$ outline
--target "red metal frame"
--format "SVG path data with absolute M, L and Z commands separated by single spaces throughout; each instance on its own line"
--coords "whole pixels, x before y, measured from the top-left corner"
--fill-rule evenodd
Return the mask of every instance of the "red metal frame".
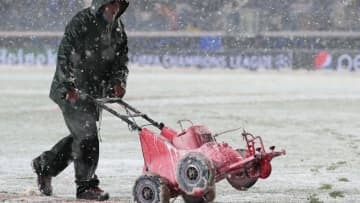
M 285 150 L 279 151 L 274 151 L 275 147 L 270 147 L 270 152 L 266 151 L 261 137 L 252 135 L 253 134 L 243 131 L 242 136 L 246 143 L 245 148 L 245 154 L 233 148 L 228 143 L 220 143 L 214 138 L 221 134 L 212 134 L 210 130 L 205 126 L 197 125 L 192 124 L 189 128 L 178 133 L 174 130 L 166 126 L 162 123 L 157 122 L 128 104 L 121 99 L 117 98 L 112 98 L 96 99 L 89 97 L 96 102 L 98 106 L 124 121 L 129 125 L 131 129 L 139 131 L 140 141 L 142 149 L 144 161 L 143 173 L 157 174 L 167 181 L 167 185 L 171 192 L 171 196 L 174 197 L 183 193 L 179 187 L 176 179 L 177 167 L 178 161 L 188 154 L 194 152 L 200 153 L 208 159 L 215 171 L 215 182 L 221 181 L 230 175 L 237 174 L 245 170 L 249 172 L 248 177 L 266 179 L 271 173 L 272 168 L 270 163 L 273 158 L 281 155 L 285 155 Z M 138 126 L 133 117 L 140 117 L 147 121 L 153 126 L 161 131 L 157 133 L 147 128 Z M 105 104 L 116 103 L 126 108 L 129 115 L 122 115 Z M 195 195 L 202 195 L 202 191 L 197 191 Z
M 159 135 L 158 134 L 144 127 L 140 132 L 140 140 L 143 152 L 144 162 L 144 173 L 151 173 L 158 174 L 167 180 L 170 188 L 173 193 L 181 193 L 176 180 L 176 167 L 178 162 L 182 157 L 190 152 L 200 152 L 210 159 L 214 164 L 216 173 L 215 178 L 217 183 L 231 174 L 237 173 L 245 168 L 252 172 L 251 176 L 264 179 L 270 175 L 271 171 L 271 166 L 270 162 L 274 157 L 285 154 L 285 150 L 278 152 L 272 151 L 266 152 L 261 136 L 255 136 L 244 131 L 242 135 L 246 143 L 246 156 L 244 157 L 235 149 L 226 143 L 219 143 L 214 139 L 211 141 L 204 139 L 198 139 L 205 134 L 198 134 L 202 131 L 208 133 L 207 127 L 203 126 L 191 126 L 186 131 L 179 133 L 168 127 L 164 126 Z M 260 148 L 256 151 L 256 143 L 260 143 Z

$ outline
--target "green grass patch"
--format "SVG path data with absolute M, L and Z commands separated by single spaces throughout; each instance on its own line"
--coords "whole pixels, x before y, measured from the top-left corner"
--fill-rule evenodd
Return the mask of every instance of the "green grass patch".
M 338 181 L 343 182 L 350 182 L 347 178 L 343 177 L 341 178 L 339 178 Z
M 332 189 L 332 185 L 330 184 L 322 184 L 320 188 L 318 189 L 324 190 L 328 190 Z
M 323 201 L 322 201 L 318 198 L 317 194 L 311 194 L 308 198 L 309 202 L 312 203 L 323 203 Z
M 329 170 L 334 170 L 347 163 L 346 161 L 339 161 L 335 163 L 333 163 L 325 169 Z
M 340 191 L 332 191 L 334 192 L 330 192 L 329 195 L 333 198 L 341 197 L 342 199 L 344 196 L 344 192 Z

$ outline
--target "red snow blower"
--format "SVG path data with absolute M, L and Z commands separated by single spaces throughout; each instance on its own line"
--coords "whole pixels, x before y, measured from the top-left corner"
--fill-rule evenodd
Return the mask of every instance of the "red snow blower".
M 225 179 L 237 190 L 246 190 L 251 187 L 260 179 L 264 179 L 268 178 L 272 171 L 271 162 L 273 158 L 281 155 L 285 155 L 285 150 L 276 151 L 274 146 L 270 147 L 269 151 L 266 151 L 261 137 L 252 135 L 244 130 L 241 134 L 245 142 L 245 148 L 237 149 L 224 142 L 219 142 L 215 139 L 221 134 L 213 134 L 206 126 L 200 125 L 194 125 L 189 121 L 191 125 L 186 129 L 177 132 L 162 123 L 156 122 L 147 115 L 142 113 L 122 100 L 115 98 L 95 99 L 98 106 L 119 118 L 128 124 L 132 130 L 138 130 L 144 159 L 143 174 L 136 180 L 133 190 L 134 201 L 140 203 L 168 203 L 170 199 L 181 195 L 186 203 L 212 202 L 215 198 L 215 183 Z M 136 117 L 144 119 L 159 130 L 159 132 L 155 132 L 144 126 L 139 126 L 135 121 Z M 121 114 L 108 104 L 118 104 L 126 109 L 127 115 Z M 184 121 L 179 121 L 181 128 Z

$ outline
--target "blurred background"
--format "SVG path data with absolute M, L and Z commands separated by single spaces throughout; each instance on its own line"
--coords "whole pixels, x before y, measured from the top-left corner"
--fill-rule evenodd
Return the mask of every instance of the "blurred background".
M 235 0 L 136 0 L 131 2 L 130 7 L 122 18 L 130 37 L 129 43 L 131 63 L 141 65 L 151 65 L 167 67 L 194 67 L 207 68 L 212 67 L 243 68 L 253 70 L 264 68 L 271 69 L 292 68 L 344 70 L 355 71 L 359 68 L 357 50 L 360 45 L 359 34 L 360 29 L 359 16 L 360 0 Z M 54 57 L 65 26 L 78 11 L 89 6 L 92 0 L 70 0 L 66 1 L 54 0 L 0 0 L 0 64 L 10 65 L 15 64 L 24 65 L 55 65 Z
M 360 27 L 358 20 L 360 15 L 359 11 L 360 5 L 360 0 L 265 0 L 212 0 L 208 1 L 196 0 L 136 0 L 131 2 L 129 9 L 123 18 L 127 25 L 128 31 L 186 31 L 190 32 L 201 31 L 217 31 L 229 33 L 253 33 L 266 31 L 358 31 Z M 90 4 L 91 0 L 70 0 L 66 1 L 54 0 L 0 0 L 1 18 L 0 30 L 32 31 L 36 30 L 49 31 L 63 31 L 64 26 L 75 13 Z

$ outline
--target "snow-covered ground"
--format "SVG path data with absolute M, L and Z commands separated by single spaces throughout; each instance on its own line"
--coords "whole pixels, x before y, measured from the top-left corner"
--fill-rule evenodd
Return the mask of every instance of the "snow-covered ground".
M 317 201 L 360 202 L 360 73 L 310 72 L 301 71 L 289 72 L 261 71 L 257 72 L 222 70 L 172 69 L 168 70 L 160 69 L 134 68 L 129 78 L 126 100 L 144 112 L 174 128 L 179 129 L 176 120 L 185 118 L 192 119 L 194 123 L 207 125 L 215 132 L 243 126 L 249 131 L 262 136 L 267 146 L 276 145 L 278 149 L 287 149 L 287 155 L 273 160 L 273 171 L 269 179 L 261 180 L 252 188 L 245 192 L 236 191 L 225 181 L 217 184 L 217 195 L 216 202 L 302 202 Z M 41 152 L 48 149 L 60 139 L 68 134 L 59 110 L 48 98 L 49 87 L 54 68 L 1 67 L 0 75 L 0 192 L 27 194 L 36 191 L 35 177 L 30 167 L 30 161 Z M 112 195 L 113 200 L 132 200 L 131 193 L 134 181 L 142 172 L 142 157 L 137 134 L 129 131 L 125 124 L 108 114 L 104 113 L 100 162 L 97 173 L 102 182 L 102 187 Z M 53 181 L 55 196 L 73 198 L 75 190 L 72 165 Z M 239 132 L 221 138 L 235 146 L 244 146 Z M 180 198 L 175 202 L 181 202 Z

